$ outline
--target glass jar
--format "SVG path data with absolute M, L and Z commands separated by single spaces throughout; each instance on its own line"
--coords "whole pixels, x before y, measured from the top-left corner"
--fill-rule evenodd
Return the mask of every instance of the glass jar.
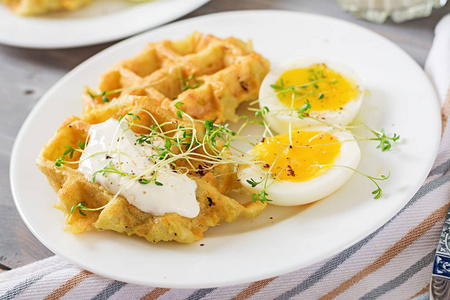
M 444 6 L 447 2 L 447 0 L 337 0 L 342 9 L 351 13 L 357 17 L 382 24 L 389 16 L 393 21 L 398 23 L 417 18 L 430 16 L 433 8 L 439 8 Z

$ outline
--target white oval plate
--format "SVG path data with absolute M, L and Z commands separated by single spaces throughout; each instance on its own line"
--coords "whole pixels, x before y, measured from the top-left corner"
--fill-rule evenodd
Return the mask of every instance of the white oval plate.
M 126 282 L 163 287 L 186 288 L 205 288 L 242 283 L 278 275 L 311 265 L 334 255 L 367 236 L 393 217 L 411 198 L 426 178 L 436 155 L 440 138 L 440 118 L 438 102 L 430 83 L 421 68 L 404 52 L 388 40 L 359 26 L 327 17 L 301 13 L 274 11 L 246 11 L 215 14 L 178 22 L 132 38 L 113 46 L 83 63 L 58 82 L 39 102 L 28 117 L 18 135 L 11 159 L 11 186 L 18 210 L 29 228 L 50 250 L 79 266 L 98 274 Z M 52 207 L 57 197 L 35 165 L 35 160 L 42 146 L 54 133 L 66 116 L 81 113 L 81 94 L 83 85 L 96 86 L 99 75 L 117 61 L 135 55 L 150 41 L 182 38 L 194 31 L 211 33 L 221 37 L 233 36 L 253 40 L 255 49 L 270 59 L 273 65 L 308 56 L 321 57 L 344 64 L 355 70 L 369 92 L 358 118 L 376 129 L 385 128 L 387 132 L 401 134 L 401 140 L 388 152 L 381 152 L 374 142 L 361 142 L 362 160 L 359 169 L 370 174 L 391 173 L 390 180 L 381 183 L 384 193 L 382 199 L 374 200 L 371 192 L 375 186 L 364 177 L 356 175 L 340 190 L 323 200 L 303 207 L 269 207 L 259 218 L 239 220 L 232 224 L 225 224 L 207 231 L 202 241 L 189 245 L 170 243 L 151 244 L 141 238 L 129 237 L 112 232 L 95 232 L 78 235 L 63 232 L 63 214 Z
M 157 0 L 141 3 L 135 3 L 125 0 L 95 0 L 92 4 L 75 11 L 51 13 L 43 16 L 22 17 L 10 12 L 8 7 L 0 2 L 0 43 L 13 46 L 44 49 L 49 48 L 68 48 L 98 44 L 121 39 L 143 31 L 177 19 L 210 1 L 211 0 Z

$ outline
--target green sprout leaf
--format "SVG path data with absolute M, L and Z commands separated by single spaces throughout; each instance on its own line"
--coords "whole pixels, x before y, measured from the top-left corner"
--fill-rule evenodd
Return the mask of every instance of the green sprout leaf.
M 69 156 L 72 160 L 75 149 L 69 145 L 65 145 L 65 147 L 69 150 L 65 150 L 63 153 L 64 155 L 68 155 L 69 153 Z
M 273 84 L 269 86 L 275 90 L 285 90 L 286 88 L 284 82 L 284 81 L 281 77 L 280 81 L 280 85 L 274 84 Z
M 297 110 L 298 116 L 299 119 L 303 119 L 309 116 L 309 113 L 311 109 L 311 106 L 309 100 L 306 100 L 306 103 L 303 105 Z
M 82 216 L 86 216 L 86 215 L 83 211 L 86 207 L 87 203 L 86 202 L 82 202 L 76 205 L 72 206 L 70 213 L 73 214 L 73 213 L 77 207 L 78 209 L 79 207 L 79 212 Z
M 263 108 L 255 112 L 255 117 L 262 117 L 269 112 L 269 108 L 266 106 L 263 107 Z
M 251 178 L 247 180 L 246 179 L 247 183 L 248 183 L 252 186 L 250 187 L 255 187 L 261 183 L 263 181 L 259 182 L 256 182 L 253 178 Z
M 185 113 L 185 111 L 179 107 L 182 105 L 184 105 L 184 103 L 182 102 L 178 102 L 174 105 L 175 107 L 176 108 L 177 108 L 176 114 L 181 120 L 182 118 L 182 113 Z
M 66 163 L 65 158 L 66 157 L 62 156 L 55 161 L 55 166 L 57 167 L 61 167 L 62 165 L 62 164 Z
M 195 89 L 199 87 L 200 85 L 201 84 L 196 84 L 193 86 L 191 85 L 190 80 L 193 80 L 195 76 L 195 74 L 193 74 L 186 78 L 182 77 L 179 77 L 180 82 L 182 91 L 185 91 L 189 89 Z

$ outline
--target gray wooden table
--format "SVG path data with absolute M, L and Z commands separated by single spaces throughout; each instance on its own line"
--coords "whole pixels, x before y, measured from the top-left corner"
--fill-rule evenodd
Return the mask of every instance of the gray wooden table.
M 0 269 L 14 268 L 51 256 L 52 252 L 47 249 L 35 238 L 22 221 L 15 207 L 10 189 L 9 172 L 9 163 L 14 140 L 24 120 L 44 93 L 65 74 L 86 59 L 113 44 L 108 43 L 94 46 L 63 50 L 33 50 L 10 47 L 0 45 L 0 188 Z M 450 4 L 443 8 L 435 11 L 430 17 L 399 24 L 389 22 L 385 24 L 375 24 L 356 19 L 352 16 L 342 11 L 334 0 L 213 0 L 206 5 L 186 16 L 182 19 L 223 11 L 254 9 L 277 9 L 307 12 L 326 15 L 352 22 L 368 28 L 390 39 L 413 57 L 422 67 L 432 44 L 434 27 L 443 15 L 450 13 Z

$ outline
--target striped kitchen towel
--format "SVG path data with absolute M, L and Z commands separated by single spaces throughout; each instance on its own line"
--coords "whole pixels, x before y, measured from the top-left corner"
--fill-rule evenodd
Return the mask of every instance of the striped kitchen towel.
M 172 289 L 134 285 L 107 279 L 77 267 L 56 256 L 13 270 L 0 273 L 0 300 L 17 299 L 203 299 L 343 299 L 407 299 L 424 300 L 429 298 L 427 291 L 436 247 L 448 208 L 450 196 L 450 130 L 447 124 L 436 161 L 427 179 L 417 193 L 397 215 L 384 225 L 364 239 L 331 258 L 304 269 L 280 276 L 259 281 L 227 287 L 200 289 Z M 450 74 L 442 74 L 442 65 L 432 53 L 444 53 L 448 62 L 450 59 L 450 32 L 450 15 L 446 19 L 449 26 L 438 26 L 436 33 L 441 30 L 448 46 L 445 51 L 438 50 L 433 46 L 426 69 L 436 87 L 442 89 L 442 79 Z M 443 121 L 447 120 L 450 109 L 450 92 L 443 104 Z M 436 45 L 441 44 L 447 44 L 436 40 Z

